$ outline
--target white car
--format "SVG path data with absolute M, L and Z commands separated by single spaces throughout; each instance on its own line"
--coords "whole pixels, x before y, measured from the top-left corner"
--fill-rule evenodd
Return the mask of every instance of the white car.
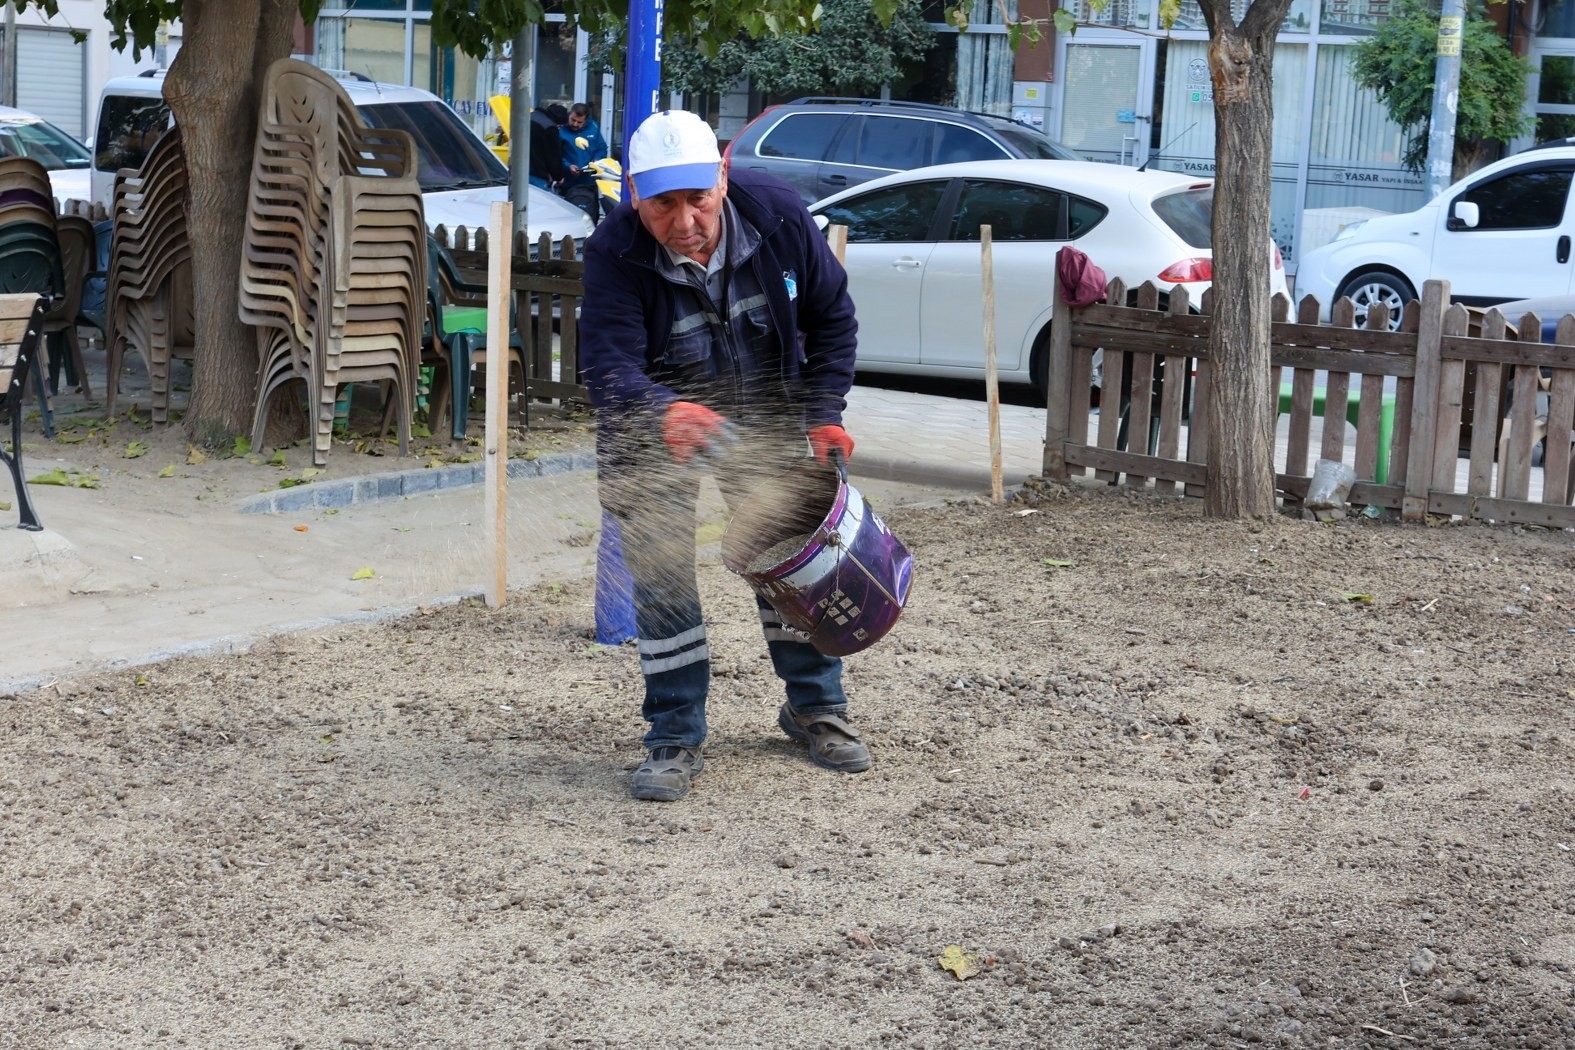
M 1368 219 L 1345 226 L 1334 240 L 1305 254 L 1296 273 L 1296 297 L 1317 296 L 1326 321 L 1333 301 L 1348 295 L 1355 305 L 1358 323 L 1364 323 L 1368 306 L 1379 301 L 1390 305 L 1391 328 L 1396 327 L 1404 304 L 1418 297 L 1426 279 L 1449 280 L 1452 301 L 1481 306 L 1575 292 L 1575 267 L 1570 246 L 1575 235 L 1575 209 L 1568 206 L 1575 161 L 1575 147 L 1564 145 L 1531 149 L 1490 164 L 1453 185 L 1417 211 Z
M 89 181 L 90 153 L 87 147 L 66 132 L 36 115 L 20 109 L 0 106 L 0 157 L 20 156 L 38 160 L 48 171 L 53 195 L 58 205 L 69 200 L 88 200 L 90 196 Z
M 982 275 L 979 227 L 991 225 L 998 375 L 1003 382 L 1034 383 L 1043 393 L 1056 254 L 1063 245 L 1079 248 L 1112 279 L 1121 277 L 1131 289 L 1152 280 L 1163 292 L 1182 284 L 1196 305 L 1212 280 L 1212 179 L 1083 161 L 1024 159 L 938 165 L 882 177 L 819 201 L 809 209 L 819 220 L 848 227 L 845 261 L 859 324 L 857 367 L 860 371 L 976 379 L 984 376 Z M 1286 292 L 1283 263 L 1273 243 L 1265 244 L 1263 293 Z
M 485 143 L 439 97 L 420 89 L 345 75 L 337 78 L 366 122 L 374 127 L 403 129 L 413 136 L 417 152 L 426 223 L 430 229 L 444 224 L 451 233 L 460 224 L 472 230 L 489 226 L 491 203 L 508 199 L 508 170 Z M 92 181 L 93 199 L 108 209 L 112 203 L 115 172 L 138 165 L 171 118 L 162 97 L 163 70 L 107 81 L 100 98 L 93 152 Z M 595 229 L 585 211 L 552 193 L 531 186 L 527 204 L 527 227 L 532 242 L 544 231 L 556 241 L 567 233 L 580 242 Z

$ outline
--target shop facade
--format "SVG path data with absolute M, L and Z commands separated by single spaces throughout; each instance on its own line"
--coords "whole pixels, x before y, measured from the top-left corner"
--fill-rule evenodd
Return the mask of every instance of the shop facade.
M 1018 117 L 1097 161 L 1213 175 L 1215 132 L 1212 89 L 1207 63 L 1207 29 L 1196 0 L 1184 0 L 1174 27 L 1158 29 L 1159 0 L 1112 0 L 1099 12 L 1085 0 L 1073 0 L 1080 25 L 1076 34 L 1051 34 L 1035 48 L 1019 47 L 1008 87 L 1000 63 L 975 54 L 944 26 L 943 58 L 953 64 L 955 96 Z M 1403 167 L 1404 136 L 1372 94 L 1357 87 L 1350 76 L 1355 47 L 1391 13 L 1396 0 L 1294 0 L 1281 31 L 1274 59 L 1271 229 L 1293 273 L 1298 254 L 1332 238 L 1343 224 L 1375 213 L 1411 210 L 1426 202 L 1425 179 Z M 319 66 L 432 89 L 483 134 L 495 127 L 486 98 L 507 91 L 513 56 L 507 53 L 479 60 L 432 43 L 429 0 L 363 0 L 351 8 L 325 7 L 310 34 L 310 53 Z M 1538 120 L 1537 131 L 1509 149 L 1575 132 L 1575 0 L 1533 0 L 1528 11 L 1514 4 L 1507 30 L 1537 66 L 1525 95 Z M 535 46 L 535 97 L 542 102 L 591 101 L 611 142 L 617 142 L 621 103 L 613 78 L 586 72 L 587 36 L 550 14 Z M 695 103 L 728 139 L 752 116 L 760 101 L 744 90 Z M 979 4 L 974 37 L 999 52 L 1005 31 L 987 23 L 1001 7 Z M 1022 0 L 1022 12 L 1048 14 L 1048 5 Z

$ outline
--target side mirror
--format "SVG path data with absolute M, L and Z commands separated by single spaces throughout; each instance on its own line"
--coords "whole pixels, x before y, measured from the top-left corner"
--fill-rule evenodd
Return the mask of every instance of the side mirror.
M 1468 201 L 1457 201 L 1452 207 L 1452 214 L 1448 225 L 1450 229 L 1469 229 L 1476 228 L 1480 221 L 1480 211 L 1479 206 L 1476 202 Z
M 826 231 L 830 224 L 828 218 L 822 214 L 814 214 L 812 217 L 818 229 L 823 233 Z

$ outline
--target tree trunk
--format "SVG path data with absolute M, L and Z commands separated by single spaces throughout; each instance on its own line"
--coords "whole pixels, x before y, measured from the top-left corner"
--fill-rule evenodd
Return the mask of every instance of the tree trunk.
M 289 55 L 296 0 L 186 0 L 182 13 L 184 40 L 165 81 L 164 94 L 182 134 L 187 166 L 195 322 L 194 362 L 189 411 L 185 418 L 188 436 L 202 446 L 230 446 L 235 435 L 249 432 L 257 385 L 258 356 L 253 329 L 239 321 L 238 304 L 241 253 L 263 75 L 274 60 Z
M 1205 516 L 1226 518 L 1269 517 L 1275 510 L 1273 447 L 1275 408 L 1269 365 L 1271 305 L 1269 285 L 1272 148 L 1272 60 L 1276 34 L 1290 0 L 1254 0 L 1239 27 L 1231 19 L 1228 0 L 1203 0 L 1202 6 L 1211 31 L 1209 53 L 1216 123 L 1216 183 L 1213 219 L 1213 291 L 1209 351 L 1213 368 L 1208 419 L 1209 449 L 1204 506 Z

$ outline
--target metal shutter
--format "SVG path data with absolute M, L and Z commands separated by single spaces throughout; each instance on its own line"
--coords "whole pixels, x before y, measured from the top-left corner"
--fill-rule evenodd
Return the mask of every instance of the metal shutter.
M 68 31 L 29 27 L 18 27 L 16 106 L 42 117 L 80 139 L 85 135 L 85 47 L 76 43 Z

